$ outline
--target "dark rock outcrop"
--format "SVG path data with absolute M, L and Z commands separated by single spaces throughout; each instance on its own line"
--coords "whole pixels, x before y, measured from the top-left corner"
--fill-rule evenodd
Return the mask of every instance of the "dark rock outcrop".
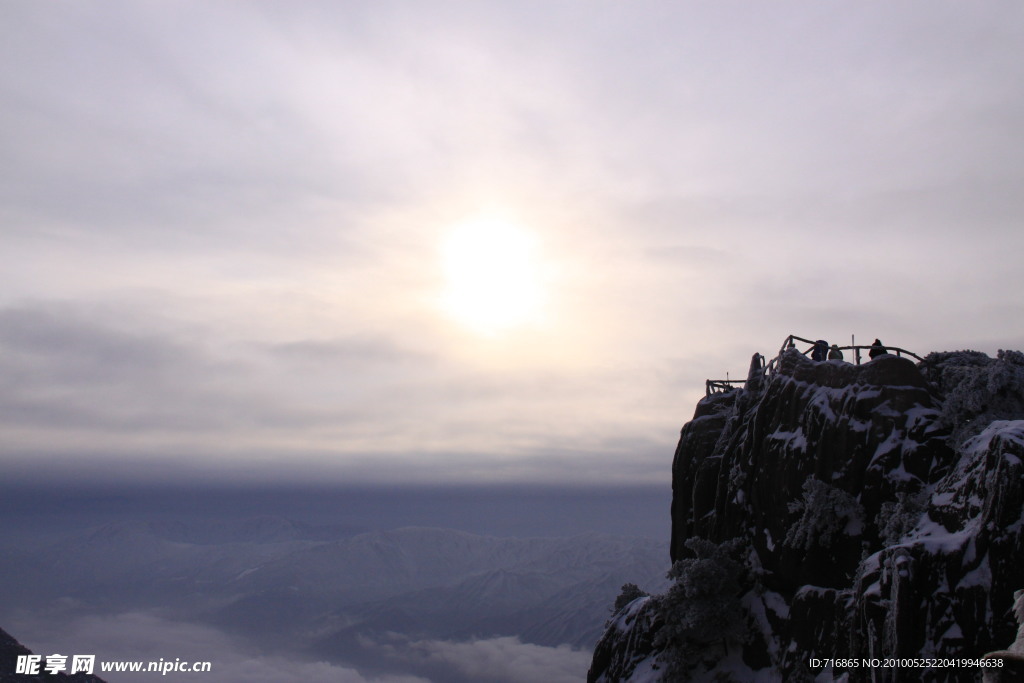
M 640 663 L 655 653 L 654 634 L 663 626 L 657 614 L 656 605 L 648 595 L 632 601 L 617 613 L 607 626 L 605 634 L 595 649 L 591 669 L 592 677 L 588 675 L 588 682 L 595 680 L 598 675 L 609 681 L 626 680 Z
M 719 543 L 741 541 L 748 549 L 749 580 L 741 590 L 748 623 L 747 636 L 724 648 L 732 660 L 690 671 L 697 679 L 722 674 L 808 681 L 822 672 L 812 659 L 979 658 L 1013 640 L 1017 627 L 1010 612 L 1014 590 L 1024 586 L 1024 465 L 1024 411 L 1019 411 L 1016 396 L 1024 394 L 1024 356 L 1010 352 L 985 361 L 961 354 L 932 354 L 921 364 L 886 354 L 860 367 L 840 361 L 813 362 L 794 350 L 783 353 L 768 375 L 747 382 L 747 387 L 700 400 L 693 420 L 684 426 L 673 464 L 672 561 L 691 558 L 689 538 Z M 627 623 L 618 615 L 597 647 L 590 681 L 624 681 L 643 669 L 644 681 L 658 678 L 652 668 L 672 660 L 673 639 L 634 631 L 658 624 L 659 597 L 649 598 L 646 617 Z M 981 670 L 948 667 L 896 669 L 831 666 L 831 674 L 851 680 L 973 680 Z M 960 423 L 944 406 L 944 394 L 968 383 L 978 388 L 954 401 L 973 407 Z M 999 417 L 1017 417 L 977 425 L 977 418 L 992 404 L 1000 407 Z M 631 650 L 630 643 L 661 643 L 644 651 Z M 952 439 L 949 434 L 975 434 L 967 439 Z

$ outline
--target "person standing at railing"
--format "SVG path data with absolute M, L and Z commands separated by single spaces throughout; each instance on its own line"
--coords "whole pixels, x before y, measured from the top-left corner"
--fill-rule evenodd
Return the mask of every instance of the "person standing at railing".
M 752 357 L 744 389 L 749 392 L 755 392 L 760 390 L 764 378 L 765 370 L 765 361 L 764 356 L 759 353 L 755 353 Z
M 818 362 L 825 361 L 827 357 L 829 346 L 827 341 L 818 339 L 814 344 L 811 351 L 811 359 Z
M 873 360 L 878 357 L 882 355 L 887 355 L 888 352 L 886 348 L 877 337 L 871 346 L 869 353 L 869 357 Z
M 843 360 L 844 358 L 843 353 L 836 344 L 832 344 L 831 348 L 828 353 L 828 360 Z

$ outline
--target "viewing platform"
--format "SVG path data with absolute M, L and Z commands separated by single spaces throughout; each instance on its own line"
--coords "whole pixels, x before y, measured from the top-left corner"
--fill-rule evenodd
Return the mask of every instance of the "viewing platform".
M 765 365 L 767 375 L 773 374 L 782 355 L 790 348 L 796 348 L 798 341 L 811 345 L 805 350 L 800 352 L 805 355 L 810 355 L 818 341 L 796 336 L 791 334 L 784 341 L 778 354 Z M 747 383 L 747 379 L 733 380 L 728 378 L 723 380 L 706 379 L 706 396 L 731 391 Z M 853 351 L 853 360 L 842 359 L 860 366 L 862 362 L 862 351 L 870 352 L 874 345 L 860 345 L 853 344 L 844 346 L 835 346 L 840 352 Z M 900 347 L 884 346 L 885 353 L 899 357 L 908 356 L 920 362 L 924 359 L 913 352 Z M 830 345 L 829 350 L 833 349 Z

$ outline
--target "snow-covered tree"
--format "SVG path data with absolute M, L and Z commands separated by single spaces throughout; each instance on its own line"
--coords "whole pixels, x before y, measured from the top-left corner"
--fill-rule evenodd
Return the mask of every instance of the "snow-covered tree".
M 723 651 L 729 642 L 745 642 L 748 636 L 747 622 L 740 598 L 750 577 L 743 559 L 747 545 L 738 538 L 719 544 L 698 538 L 690 538 L 685 544 L 696 556 L 675 562 L 667 577 L 675 581 L 665 594 L 657 598 L 657 605 L 663 625 L 655 637 L 655 646 L 663 650 L 662 661 L 666 669 L 665 680 L 686 680 L 688 670 L 717 644 Z
M 641 589 L 634 583 L 627 583 L 622 586 L 620 593 L 616 598 L 612 611 L 616 614 L 624 607 L 638 598 L 650 595 Z
M 788 531 L 784 543 L 790 547 L 809 550 L 816 546 L 828 547 L 843 534 L 850 536 L 858 536 L 863 530 L 864 510 L 860 503 L 850 494 L 815 478 L 810 478 L 804 481 L 802 498 L 789 504 L 789 512 L 800 512 L 800 517 Z
M 951 430 L 953 444 L 960 444 L 979 433 L 994 420 L 1024 419 L 1024 352 L 999 350 L 995 360 L 983 353 L 971 351 L 932 353 L 925 358 L 923 366 L 929 377 L 945 396 L 941 417 L 942 423 Z
M 922 490 L 914 494 L 900 492 L 895 502 L 886 502 L 881 505 L 876 520 L 879 536 L 885 546 L 889 546 L 898 543 L 917 523 L 926 508 L 928 499 L 926 491 Z

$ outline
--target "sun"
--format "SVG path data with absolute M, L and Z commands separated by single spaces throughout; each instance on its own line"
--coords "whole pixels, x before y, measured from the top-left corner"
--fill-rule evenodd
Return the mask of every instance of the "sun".
M 541 311 L 542 288 L 537 239 L 532 233 L 514 222 L 498 218 L 478 218 L 455 225 L 448 233 L 442 245 L 442 267 L 445 278 L 445 289 L 442 299 L 445 310 L 457 320 L 479 333 L 492 336 L 537 320 Z

